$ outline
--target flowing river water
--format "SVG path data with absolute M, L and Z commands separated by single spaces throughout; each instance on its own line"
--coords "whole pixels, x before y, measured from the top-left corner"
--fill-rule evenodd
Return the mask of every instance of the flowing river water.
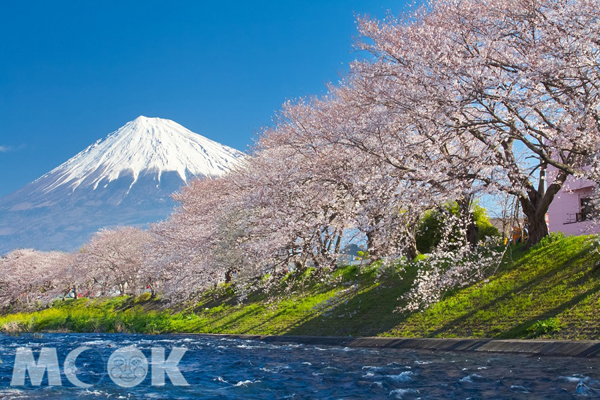
M 467 399 L 539 399 L 600 398 L 600 359 L 586 359 L 550 357 L 533 357 L 516 354 L 493 354 L 414 351 L 408 350 L 351 348 L 294 344 L 273 344 L 257 341 L 189 335 L 62 334 L 24 335 L 17 336 L 0 335 L 0 398 L 67 399 L 75 398 L 110 399 L 360 399 Z M 59 379 L 54 375 L 53 386 L 49 386 L 49 374 L 46 369 L 39 385 L 32 386 L 30 376 L 36 374 L 35 365 L 27 371 L 22 365 L 29 351 L 40 368 L 41 352 L 52 355 L 55 348 Z M 165 364 L 160 365 L 180 372 L 188 386 L 174 385 L 166 371 L 155 366 L 161 358 L 153 359 L 154 352 L 160 355 L 163 348 Z M 132 369 L 138 382 L 123 385 L 124 380 L 112 379 L 115 367 Z M 135 362 L 114 356 L 124 349 L 133 349 L 139 357 Z M 168 364 L 169 356 L 177 347 L 182 355 L 180 361 Z M 66 357 L 76 349 L 85 349 L 76 357 Z M 24 373 L 25 385 L 14 385 Z M 68 376 L 77 377 L 74 385 Z M 162 376 L 164 384 L 159 384 Z

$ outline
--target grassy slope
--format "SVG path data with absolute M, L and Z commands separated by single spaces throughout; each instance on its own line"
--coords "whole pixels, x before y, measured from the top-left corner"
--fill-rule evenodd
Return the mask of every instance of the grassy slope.
M 569 237 L 526 252 L 513 253 L 511 262 L 507 262 L 493 278 L 456 292 L 425 312 L 406 315 L 393 311 L 402 303 L 398 299 L 410 286 L 415 271 L 407 270 L 402 277 L 392 272 L 383 273 L 375 268 L 344 268 L 327 277 L 306 273 L 300 276 L 290 276 L 268 294 L 254 291 L 241 303 L 227 286 L 205 294 L 201 302 L 181 312 L 161 311 L 160 301 L 143 301 L 127 298 L 67 301 L 55 307 L 32 313 L 8 315 L 0 318 L 0 327 L 7 331 L 67 330 L 89 332 L 181 332 L 365 336 L 478 337 L 513 338 L 534 336 L 569 339 L 600 339 L 600 256 L 586 248 L 583 237 Z M 537 335 L 531 331 L 537 322 Z M 540 320 L 552 328 L 546 330 Z

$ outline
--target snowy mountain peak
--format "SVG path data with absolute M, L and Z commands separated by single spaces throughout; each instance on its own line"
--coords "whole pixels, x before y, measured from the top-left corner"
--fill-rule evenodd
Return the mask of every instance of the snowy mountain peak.
M 220 176 L 238 164 L 243 157 L 243 153 L 194 133 L 172 120 L 139 116 L 105 138 L 96 142 L 69 160 L 34 182 L 39 184 L 37 189 L 47 193 L 61 187 L 68 187 L 71 191 L 85 187 L 97 188 L 123 177 L 129 176 L 134 177 L 130 186 L 134 186 L 141 174 L 155 174 L 159 183 L 164 172 L 175 172 L 185 183 L 192 176 Z
M 203 137 L 168 119 L 139 117 L 98 141 L 53 170 L 22 188 L 0 199 L 0 254 L 16 248 L 35 248 L 41 250 L 75 250 L 100 228 L 129 225 L 143 227 L 168 217 L 176 205 L 170 195 L 194 177 L 213 177 L 221 175 L 243 162 L 244 154 L 236 150 Z

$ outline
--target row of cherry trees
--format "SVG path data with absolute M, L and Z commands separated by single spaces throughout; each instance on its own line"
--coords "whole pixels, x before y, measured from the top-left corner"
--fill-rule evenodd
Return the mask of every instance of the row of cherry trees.
M 15 250 L 0 259 L 0 308 L 21 305 L 32 305 L 40 302 L 47 303 L 56 299 L 71 297 L 93 297 L 129 294 L 137 294 L 145 288 L 152 288 L 151 284 L 155 283 L 151 270 L 145 267 L 146 249 L 152 236 L 149 232 L 130 227 L 125 227 L 112 230 L 101 230 L 77 253 L 49 252 L 41 252 L 30 249 Z
M 192 266 L 176 288 L 186 294 L 213 275 L 236 268 L 250 276 L 291 265 L 333 265 L 344 237 L 357 232 L 364 236 L 371 257 L 414 257 L 417 222 L 424 211 L 452 199 L 463 201 L 481 193 L 503 193 L 517 197 L 528 220 L 530 246 L 549 234 L 544 218 L 550 204 L 569 175 L 590 175 L 586 166 L 593 165 L 600 138 L 600 8 L 597 0 L 492 1 L 470 0 L 438 0 L 401 19 L 359 19 L 359 29 L 364 38 L 357 46 L 373 55 L 352 64 L 350 73 L 339 85 L 331 86 L 326 96 L 285 103 L 273 126 L 263 133 L 246 165 L 223 179 L 198 181 L 177 196 L 182 206 L 167 223 L 160 226 L 163 261 Z M 451 286 L 467 276 L 475 276 L 476 262 L 458 272 L 436 271 L 429 275 L 442 276 L 446 286 Z M 467 236 L 470 225 L 468 207 L 464 206 L 458 235 Z M 449 246 L 441 245 L 443 255 Z
M 422 212 L 454 199 L 464 206 L 457 221 L 459 238 L 450 238 L 438 248 L 442 265 L 467 251 L 471 226 L 467 200 L 478 194 L 502 193 L 517 197 L 529 222 L 529 244 L 537 244 L 548 232 L 544 217 L 553 198 L 570 175 L 594 177 L 600 135 L 600 5 L 598 0 L 434 0 L 401 19 L 358 19 L 362 40 L 357 46 L 371 55 L 351 64 L 350 73 L 337 85 L 331 85 L 326 96 L 285 103 L 271 127 L 265 130 L 243 165 L 223 178 L 194 181 L 174 197 L 181 204 L 169 218 L 146 232 L 131 228 L 99 232 L 78 254 L 40 253 L 27 250 L 12 252 L 3 261 L 1 283 L 12 289 L 2 292 L 4 304 L 17 299 L 31 300 L 31 287 L 48 297 L 70 292 L 101 295 L 149 290 L 160 291 L 173 300 L 182 300 L 236 272 L 239 279 L 293 268 L 334 266 L 344 244 L 353 235 L 366 243 L 370 258 L 411 259 L 416 255 L 415 235 Z M 447 287 L 482 276 L 477 269 L 484 258 L 465 254 L 459 269 L 429 271 L 419 275 L 417 291 L 411 294 L 414 305 L 436 287 Z M 21 268 L 28 268 L 28 277 L 16 276 Z

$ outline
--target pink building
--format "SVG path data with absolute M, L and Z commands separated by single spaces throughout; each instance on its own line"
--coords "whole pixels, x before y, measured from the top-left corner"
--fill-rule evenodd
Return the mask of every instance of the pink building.
M 596 226 L 592 229 L 590 228 L 591 198 L 595 183 L 585 179 L 576 179 L 570 176 L 561 190 L 555 197 L 549 208 L 548 215 L 550 233 L 559 231 L 566 234 L 575 235 L 595 233 L 600 233 L 600 227 Z M 548 185 L 552 182 L 555 171 L 551 166 L 548 170 Z

